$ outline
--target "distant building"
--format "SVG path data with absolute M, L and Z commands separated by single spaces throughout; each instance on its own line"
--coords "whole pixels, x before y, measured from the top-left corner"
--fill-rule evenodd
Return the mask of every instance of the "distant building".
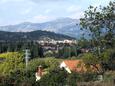
M 75 40 L 64 40 L 64 43 L 72 44 L 76 44 L 78 42 Z
M 87 53 L 91 50 L 89 49 L 87 49 L 81 48 L 83 49 L 80 49 L 82 53 Z
M 41 40 L 37 41 L 38 43 L 42 45 L 49 44 L 54 44 L 54 45 L 62 43 L 62 44 L 66 44 L 64 43 L 69 44 L 77 44 L 77 41 L 75 40 L 66 40 L 68 39 L 62 40 L 58 40 L 51 39 L 47 40 Z

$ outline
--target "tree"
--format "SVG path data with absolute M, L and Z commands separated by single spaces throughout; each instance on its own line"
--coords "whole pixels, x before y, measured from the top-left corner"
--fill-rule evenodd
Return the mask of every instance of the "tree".
M 41 57 L 45 56 L 43 54 L 43 49 L 41 45 L 39 48 L 39 56 Z
M 100 59 L 102 60 L 102 67 L 106 70 L 115 70 L 115 49 L 108 49 L 106 50 L 100 55 L 104 58 Z
M 98 73 L 102 73 L 103 71 L 100 69 L 98 64 L 100 64 L 100 61 L 97 56 L 92 53 L 87 53 L 83 54 L 83 60 L 86 65 L 86 67 L 89 71 L 90 72 L 93 70 L 89 68 L 91 67 L 92 66 L 96 69 Z
M 93 46 L 93 48 L 92 46 L 93 50 L 92 53 L 88 54 L 86 58 L 84 59 L 87 59 L 87 62 L 89 58 L 89 63 L 91 64 L 95 64 L 95 62 L 99 63 L 102 67 L 104 63 L 105 63 L 110 59 L 110 55 L 108 54 L 112 51 L 109 51 L 105 53 L 105 50 L 111 48 L 115 48 L 115 2 L 113 1 L 114 2 L 110 2 L 108 6 L 104 7 L 99 6 L 101 7 L 100 8 L 91 6 L 85 11 L 84 18 L 82 18 L 80 19 L 80 23 L 82 28 L 80 29 L 89 31 L 89 35 L 92 37 L 91 42 Z
M 69 58 L 67 57 L 77 56 L 78 55 L 77 50 L 77 46 L 75 45 L 65 45 L 61 50 L 60 48 L 58 54 L 60 55 L 57 57 Z
M 106 44 L 110 44 L 112 46 L 114 45 L 113 41 L 115 40 L 115 2 L 110 2 L 108 6 L 104 7 L 102 7 L 99 9 L 96 7 L 90 6 L 87 11 L 86 10 L 84 15 L 85 17 L 80 19 L 80 23 L 82 27 L 82 29 L 84 29 L 90 31 L 89 35 L 93 38 L 91 39 L 94 39 L 95 43 L 96 42 L 94 46 L 100 46 L 98 47 L 103 46 L 104 48 L 103 43 Z M 103 36 L 103 40 L 102 38 Z
M 67 76 L 67 72 L 63 70 L 61 70 L 58 68 L 59 69 L 55 69 L 51 71 L 47 74 L 42 77 L 40 81 L 39 81 L 37 86 L 39 85 L 40 86 L 65 86 L 67 84 L 66 81 Z
M 23 53 L 13 52 L 10 52 L 6 53 L 0 54 L 0 58 L 3 58 L 4 59 L 3 62 L 0 63 L 0 74 L 5 75 L 10 75 L 12 71 L 13 72 L 17 70 L 22 70 L 24 67 L 23 59 L 24 61 Z

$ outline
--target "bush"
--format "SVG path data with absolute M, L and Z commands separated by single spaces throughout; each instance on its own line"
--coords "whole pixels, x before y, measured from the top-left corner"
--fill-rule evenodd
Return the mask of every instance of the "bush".
M 83 81 L 87 82 L 91 81 L 95 81 L 98 80 L 98 75 L 95 73 L 85 73 L 83 74 L 82 75 Z
M 68 74 L 67 80 L 69 85 L 72 86 L 76 86 L 77 82 L 84 82 L 95 81 L 99 78 L 97 78 L 97 74 L 93 73 L 85 73 L 83 74 L 79 73 L 73 72 L 70 74 Z
M 15 71 L 18 70 L 23 70 L 24 68 L 24 62 L 23 64 L 24 60 L 24 56 L 23 58 L 24 54 L 23 53 L 15 52 L 10 52 L 6 53 L 0 54 L 0 58 L 4 58 L 4 62 L 3 60 L 0 64 L 0 74 L 5 75 L 10 75 L 10 73 Z
M 60 70 L 61 69 L 57 69 L 50 71 L 48 74 L 44 75 L 41 79 L 37 84 L 37 86 L 39 85 L 40 86 L 65 86 L 66 85 L 66 81 L 67 75 L 66 71 Z

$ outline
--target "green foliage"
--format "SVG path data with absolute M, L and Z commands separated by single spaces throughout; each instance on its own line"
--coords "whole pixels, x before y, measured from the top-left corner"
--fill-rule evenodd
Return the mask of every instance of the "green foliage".
M 29 41 L 23 41 L 11 42 L 3 41 L 5 42 L 0 42 L 0 53 L 11 52 L 21 52 L 26 49 L 30 49 L 31 58 L 42 57 L 44 57 L 43 53 L 43 49 L 37 42 Z
M 82 76 L 82 80 L 86 82 L 92 81 L 96 81 L 98 79 L 98 75 L 95 73 L 85 73 L 80 76 Z
M 75 72 L 71 72 L 73 73 L 67 75 L 67 85 L 72 86 L 77 86 L 78 79 L 79 80 L 81 80 L 81 77 L 79 76 L 80 75 Z
M 106 81 L 111 81 L 115 79 L 115 71 L 107 71 L 104 76 L 104 81 L 105 81 L 108 82 Z
M 9 42 L 10 42 L 14 41 L 12 42 L 17 41 L 26 41 L 24 42 L 29 41 L 45 40 L 43 39 L 45 38 L 57 40 L 71 39 L 75 39 L 75 38 L 68 36 L 60 34 L 55 34 L 57 33 L 47 31 L 37 30 L 38 31 L 26 32 L 28 33 L 19 32 L 15 32 L 11 33 L 13 32 L 8 32 L 0 31 L 0 40 L 5 41 L 5 40 Z
M 67 75 L 66 71 L 63 71 L 59 69 L 55 69 L 51 71 L 47 74 L 43 76 L 39 82 L 38 81 L 39 86 L 62 86 L 66 85 L 66 79 Z
M 41 86 L 47 86 L 45 85 L 52 86 L 66 86 L 64 85 L 73 86 L 77 86 L 77 83 L 80 82 L 81 82 L 96 81 L 97 79 L 97 74 L 93 73 L 86 73 L 82 74 L 74 72 L 73 72 L 70 74 L 69 75 L 66 71 L 58 69 L 56 69 L 51 71 L 46 75 L 44 75 L 40 81 L 37 83 Z
M 51 57 L 47 58 L 43 58 L 39 59 L 41 58 L 37 59 L 34 59 L 29 62 L 28 66 L 28 70 L 33 70 L 31 71 L 35 72 L 37 67 L 40 65 L 46 70 L 48 70 L 45 72 L 51 71 L 59 67 L 59 65 L 61 61 L 61 59 L 58 59 Z
M 61 49 L 59 51 L 59 56 L 58 57 L 66 58 L 74 56 L 77 56 L 78 55 L 77 51 L 77 47 L 78 46 L 74 45 L 69 46 L 71 45 L 66 45 Z
M 99 64 L 99 61 L 97 57 L 95 57 L 97 56 L 92 53 L 85 53 L 83 56 L 83 61 L 86 62 L 84 63 L 89 65 L 90 64 Z
M 31 59 L 33 60 L 29 61 L 27 71 L 32 71 L 30 72 L 35 74 L 36 70 L 38 66 L 42 65 L 43 68 L 46 68 L 47 66 L 45 63 L 44 59 L 42 59 L 38 58 L 40 59 Z
M 101 67 L 100 69 L 101 65 L 101 61 L 100 58 L 97 58 L 99 57 L 92 53 L 85 53 L 82 57 L 88 72 L 92 72 L 91 66 L 92 66 L 96 69 L 98 73 L 103 73 L 103 71 Z
M 113 42 L 115 39 L 115 21 L 114 23 L 115 19 L 114 16 L 115 6 L 115 2 L 113 1 L 114 2 L 110 2 L 108 6 L 99 8 L 99 9 L 96 7 L 91 6 L 88 8 L 89 9 L 85 11 L 84 15 L 85 17 L 80 19 L 81 22 L 80 23 L 82 27 L 82 29 L 84 29 L 90 31 L 89 35 L 93 38 L 94 42 L 97 42 L 93 44 L 95 45 L 93 46 L 102 46 L 104 47 L 103 43 L 104 45 L 105 43 L 107 48 L 108 43 L 111 47 L 115 44 Z
M 1 81 L 0 86 L 23 86 L 23 84 L 26 84 L 24 86 L 26 85 L 27 86 L 34 86 L 35 84 L 35 73 L 34 75 L 31 71 L 21 70 L 22 71 L 18 70 L 16 71 L 11 73 L 10 76 L 8 76 L 0 77 Z
M 87 66 L 87 67 L 91 65 L 95 67 L 96 67 L 96 66 L 98 63 L 101 67 L 102 68 L 101 72 L 103 69 L 103 73 L 105 70 L 109 70 L 107 69 L 111 70 L 115 69 L 114 66 L 115 68 L 114 62 L 115 64 L 115 60 L 114 56 L 115 58 L 115 53 L 114 49 L 107 49 L 103 51 L 100 55 L 101 56 L 99 56 L 94 53 L 86 53 L 81 56 L 81 59 L 82 57 L 84 62 Z
M 79 40 L 78 41 L 78 47 L 81 48 L 86 48 L 91 47 L 91 42 L 88 40 L 83 38 Z
M 114 66 L 115 62 L 115 49 L 108 49 L 104 51 L 101 55 L 101 57 L 104 57 L 101 59 L 103 63 L 102 65 L 104 69 L 109 70 L 115 70 L 115 64 Z
M 110 49 L 108 48 L 114 48 L 115 46 L 115 20 L 114 16 L 115 8 L 115 2 L 113 1 L 108 4 L 108 6 L 104 7 L 101 6 L 100 8 L 91 6 L 86 10 L 84 14 L 84 18 L 82 18 L 80 19 L 80 23 L 82 27 L 83 31 L 84 30 L 90 31 L 89 35 L 92 37 L 91 42 L 92 47 L 93 51 L 92 55 L 91 53 L 89 53 L 84 55 L 84 61 L 89 64 L 91 65 L 95 65 L 96 63 L 102 65 L 100 66 L 107 65 L 108 61 L 110 66 L 112 64 L 109 62 L 112 54 Z
M 77 84 L 77 82 L 83 82 L 96 81 L 97 79 L 97 74 L 95 73 L 83 73 L 71 72 L 73 73 L 69 74 L 68 73 L 67 82 L 70 86 L 76 86 Z
M 43 79 L 41 79 L 40 84 L 40 86 L 45 86 L 41 84 L 48 84 L 46 83 L 48 82 L 44 83 L 44 80 L 45 82 L 47 77 L 51 78 L 47 80 L 50 80 L 48 81 L 52 80 L 53 85 L 54 85 L 56 81 L 58 83 L 59 81 L 61 85 L 61 83 L 63 78 L 62 74 L 64 73 L 62 72 L 58 69 L 60 60 L 53 58 L 46 58 L 42 59 L 44 58 L 40 59 L 40 58 L 38 59 L 34 59 L 30 61 L 29 61 L 27 70 L 23 69 L 24 70 L 19 70 L 17 69 L 8 76 L 7 75 L 7 80 L 5 77 L 4 80 L 3 79 L 2 84 L 6 85 L 6 86 L 10 84 L 12 85 L 12 82 L 17 86 L 20 84 L 24 84 L 23 83 L 27 84 L 27 83 L 34 86 L 38 86 L 39 83 L 36 83 L 35 79 L 35 75 L 36 69 L 39 65 L 43 65 L 42 66 L 44 70 L 45 73 L 46 71 L 46 75 L 43 76 Z M 54 79 L 55 82 L 53 82 Z M 10 83 L 7 83 L 8 82 Z
M 50 50 L 44 53 L 45 57 L 53 57 L 54 56 L 54 52 Z
M 105 51 L 101 53 L 101 58 L 102 56 L 101 60 L 105 63 L 107 63 L 109 61 L 112 51 L 112 49 L 109 49 L 105 50 Z
M 70 74 L 66 73 L 68 72 L 64 70 L 62 70 L 59 68 L 59 64 L 61 61 L 61 59 L 51 58 L 44 58 L 40 59 L 41 58 L 37 59 L 32 59 L 31 62 L 30 60 L 28 65 L 27 72 L 25 69 L 21 70 L 16 70 L 13 72 L 8 76 L 3 78 L 5 80 L 2 80 L 2 85 L 5 86 L 3 85 L 8 86 L 12 86 L 13 82 L 16 86 L 24 85 L 25 83 L 25 85 L 36 86 L 63 86 L 67 85 L 72 86 L 76 86 L 78 81 L 95 81 L 96 79 L 96 75 L 92 73 L 88 73 L 88 74 L 86 73 L 82 74 L 74 72 L 73 72 Z M 41 81 L 36 82 L 35 79 L 35 75 L 36 69 L 39 65 L 43 65 L 42 66 L 44 70 L 45 73 L 46 71 L 46 74 L 42 76 L 43 77 L 39 80 Z
M 0 74 L 4 75 L 8 75 L 12 72 L 14 72 L 16 70 L 22 70 L 24 67 L 24 63 L 23 62 L 24 58 L 22 53 L 14 52 L 10 52 L 6 53 L 0 54 L 0 58 L 4 58 L 3 62 L 0 63 Z

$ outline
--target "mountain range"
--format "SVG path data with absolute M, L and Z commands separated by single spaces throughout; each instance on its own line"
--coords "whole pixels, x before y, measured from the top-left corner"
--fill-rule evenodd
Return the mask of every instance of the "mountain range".
M 80 30 L 79 20 L 75 19 L 67 18 L 59 18 L 61 19 L 57 19 L 52 21 L 41 23 L 36 23 L 26 22 L 19 24 L 14 25 L 0 26 L 0 31 L 4 31 L 15 32 L 29 32 L 38 30 L 47 31 L 53 32 L 66 35 L 77 38 L 80 38 L 82 35 L 83 32 L 85 32 Z
M 9 41 L 7 42 L 12 41 L 30 41 L 34 40 L 32 41 L 43 40 L 47 40 L 51 39 L 58 40 L 66 40 L 64 39 L 72 40 L 76 38 L 74 38 L 66 35 L 58 34 L 53 32 L 47 31 L 35 30 L 37 31 L 25 32 L 12 32 L 0 31 L 0 41 Z

